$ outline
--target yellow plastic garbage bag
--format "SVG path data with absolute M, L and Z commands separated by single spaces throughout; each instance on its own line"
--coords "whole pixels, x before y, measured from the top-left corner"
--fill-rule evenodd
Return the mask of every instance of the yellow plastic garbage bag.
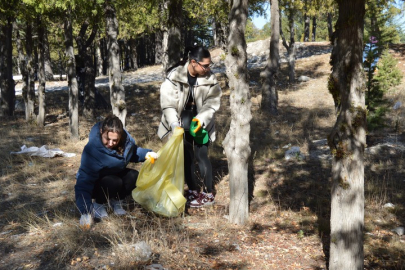
M 136 187 L 132 192 L 133 199 L 147 210 L 169 217 L 173 217 L 178 215 L 183 212 L 185 208 L 186 200 L 183 195 L 184 183 L 184 149 L 183 140 L 184 128 L 175 128 L 172 136 L 168 141 L 158 152 L 159 158 L 153 164 L 147 159 L 142 166 L 137 180 Z

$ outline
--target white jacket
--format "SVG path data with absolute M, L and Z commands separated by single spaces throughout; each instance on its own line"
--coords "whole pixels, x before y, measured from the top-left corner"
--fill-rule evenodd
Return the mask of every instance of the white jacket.
M 183 66 L 179 66 L 170 71 L 165 80 L 162 84 L 160 90 L 160 101 L 162 112 L 161 120 L 158 131 L 158 136 L 161 138 L 165 137 L 171 130 L 170 124 L 174 122 L 180 122 L 180 115 L 186 104 L 189 91 L 189 87 L 187 73 L 189 62 L 188 62 Z M 214 115 L 220 106 L 220 99 L 222 95 L 222 91 L 214 74 L 210 72 L 204 77 L 197 77 L 197 81 L 194 87 L 194 101 L 196 105 L 197 113 L 196 118 L 200 119 L 202 126 L 208 131 L 211 142 L 215 141 L 215 130 Z

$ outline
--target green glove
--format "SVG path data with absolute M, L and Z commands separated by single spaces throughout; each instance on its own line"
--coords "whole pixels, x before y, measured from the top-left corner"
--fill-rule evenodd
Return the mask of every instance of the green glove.
M 202 127 L 201 123 L 198 118 L 193 118 L 193 119 L 190 125 L 190 131 L 189 129 L 190 134 L 194 137 L 195 142 L 199 144 L 204 144 L 208 143 L 209 139 L 209 136 L 207 131 L 203 128 Z

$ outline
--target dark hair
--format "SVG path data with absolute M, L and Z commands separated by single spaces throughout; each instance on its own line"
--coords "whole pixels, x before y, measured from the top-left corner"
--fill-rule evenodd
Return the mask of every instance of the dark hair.
M 198 62 L 202 61 L 205 58 L 210 58 L 211 56 L 209 50 L 201 46 L 188 46 L 187 48 L 186 46 L 183 56 L 183 58 L 173 66 L 168 69 L 167 72 L 168 72 L 175 68 L 176 67 L 181 66 L 179 65 L 184 66 L 188 60 L 189 61 L 194 60 Z
M 195 46 L 197 47 L 187 47 L 183 56 L 183 60 L 185 58 L 191 60 L 193 59 L 199 62 L 203 60 L 205 58 L 210 58 L 211 56 L 209 51 L 203 47 L 199 46 Z
M 117 152 L 122 155 L 124 151 L 124 147 L 126 139 L 126 133 L 124 130 L 123 124 L 121 120 L 116 116 L 112 114 L 109 114 L 103 121 L 101 125 L 101 134 L 103 134 L 106 132 L 112 132 L 117 133 L 120 135 L 120 139 L 118 144 L 117 147 Z

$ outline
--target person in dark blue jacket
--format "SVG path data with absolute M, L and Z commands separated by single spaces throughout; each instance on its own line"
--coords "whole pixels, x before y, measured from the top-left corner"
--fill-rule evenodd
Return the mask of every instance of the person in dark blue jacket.
M 102 219 L 108 217 L 106 205 L 110 205 L 116 215 L 123 215 L 127 212 L 122 208 L 122 199 L 129 195 L 135 187 L 138 175 L 138 171 L 126 168 L 129 162 L 142 162 L 146 159 L 150 159 L 152 163 L 158 158 L 157 154 L 151 150 L 138 147 L 132 137 L 123 127 L 121 120 L 117 117 L 113 115 L 109 115 L 101 122 L 96 123 L 91 130 L 89 136 L 89 141 L 84 148 L 81 160 L 81 164 L 76 176 L 75 194 L 76 204 L 81 214 L 80 225 L 85 228 L 89 228 L 93 221 L 93 217 L 97 219 Z

